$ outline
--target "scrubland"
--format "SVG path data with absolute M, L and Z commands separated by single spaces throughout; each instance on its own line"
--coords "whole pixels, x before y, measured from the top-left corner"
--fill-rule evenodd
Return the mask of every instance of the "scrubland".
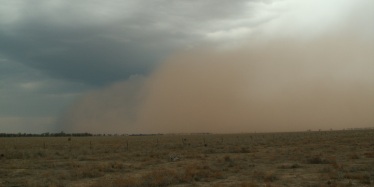
M 348 130 L 342 131 L 275 133 L 225 134 L 190 134 L 137 136 L 70 137 L 34 137 L 0 138 L 0 186 L 88 186 L 95 187 L 104 186 L 108 187 L 115 186 L 181 186 L 308 186 L 312 187 L 329 186 L 374 186 L 374 130 Z

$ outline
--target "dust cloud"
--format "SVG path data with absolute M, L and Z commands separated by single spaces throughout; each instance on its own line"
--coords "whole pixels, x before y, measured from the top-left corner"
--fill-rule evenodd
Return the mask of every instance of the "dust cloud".
M 163 63 L 149 76 L 136 76 L 128 80 L 88 94 L 77 100 L 62 118 L 62 122 L 67 131 L 81 131 L 99 133 L 181 133 L 200 132 L 223 133 L 284 131 L 293 131 L 336 129 L 362 127 L 373 127 L 374 120 L 374 46 L 372 41 L 368 41 L 352 36 L 330 35 L 307 41 L 297 41 L 288 39 L 254 43 L 234 49 L 226 50 L 206 49 L 192 50 L 176 54 Z

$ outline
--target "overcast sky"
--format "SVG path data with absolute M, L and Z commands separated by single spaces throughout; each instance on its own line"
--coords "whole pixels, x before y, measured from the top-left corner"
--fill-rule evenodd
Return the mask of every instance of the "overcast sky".
M 162 0 L 113 0 L 109 1 L 89 0 L 76 0 L 72 1 L 62 0 L 0 0 L 0 132 L 27 132 L 37 133 L 61 130 L 59 119 L 81 98 L 94 91 L 104 89 L 114 84 L 126 81 L 137 76 L 148 77 L 168 58 L 173 54 L 208 46 L 226 50 L 253 42 L 266 41 L 275 38 L 295 38 L 299 40 L 310 40 L 326 33 L 352 30 L 365 40 L 373 41 L 374 25 L 374 4 L 372 0 L 240 0 L 233 1 L 221 0 L 184 1 Z

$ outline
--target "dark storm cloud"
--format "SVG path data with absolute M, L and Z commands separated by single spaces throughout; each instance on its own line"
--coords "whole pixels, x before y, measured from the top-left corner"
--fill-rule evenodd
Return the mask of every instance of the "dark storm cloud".
M 74 95 L 79 95 L 82 91 L 86 90 L 90 87 L 82 83 L 73 83 L 60 80 L 46 78 L 40 70 L 30 68 L 20 63 L 13 62 L 3 59 L 0 62 L 0 117 L 7 116 L 49 116 L 58 114 L 59 110 L 67 104 L 67 101 L 71 101 Z
M 207 34 L 219 30 L 225 30 L 245 25 L 252 26 L 246 20 L 252 16 L 253 5 L 263 3 L 255 0 L 229 2 L 224 0 L 190 1 L 181 1 L 159 0 L 155 1 L 141 0 L 114 0 L 110 1 L 88 0 L 65 1 L 61 0 L 32 0 L 28 1 L 18 0 L 0 0 L 0 123 L 2 131 L 13 132 L 42 132 L 46 130 L 54 130 L 56 117 L 73 101 L 84 93 L 128 79 L 133 75 L 146 75 L 152 72 L 154 68 L 170 54 L 182 49 L 191 48 L 205 43 Z
M 1 46 L 0 50 L 5 57 L 43 71 L 50 76 L 75 81 L 79 81 L 91 84 L 101 84 L 123 79 L 134 73 L 144 73 L 149 70 L 149 66 L 152 59 L 155 59 L 156 55 L 150 52 L 145 56 L 146 51 L 143 47 L 136 44 L 117 41 L 113 39 L 99 36 L 100 31 L 91 31 L 82 29 L 77 31 L 56 31 L 47 24 L 41 25 L 35 24 L 30 26 L 23 25 L 13 29 L 12 34 L 2 35 L 0 39 Z
M 109 2 L 95 1 L 81 1 L 72 2 L 60 1 L 31 1 L 27 2 L 17 1 L 13 4 L 2 3 L 6 5 L 11 6 L 15 9 L 9 12 L 7 17 L 3 18 L 0 30 L 0 54 L 7 58 L 40 70 L 52 77 L 72 81 L 78 81 L 93 85 L 101 85 L 125 79 L 134 74 L 146 74 L 166 55 L 171 51 L 190 46 L 196 41 L 201 40 L 205 32 L 216 29 L 234 17 L 239 17 L 249 9 L 243 5 L 246 1 L 227 2 L 223 1 L 194 1 L 190 2 L 176 1 L 113 1 Z

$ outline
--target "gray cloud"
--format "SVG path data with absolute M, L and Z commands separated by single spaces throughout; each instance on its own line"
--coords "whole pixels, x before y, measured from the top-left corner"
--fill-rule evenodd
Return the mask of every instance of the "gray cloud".
M 24 1 L 20 0 L 8 1 L 0 0 L 0 105 L 0 124 L 5 125 L 4 129 L 19 129 L 28 131 L 34 128 L 27 125 L 42 122 L 47 129 L 54 129 L 54 120 L 70 103 L 85 92 L 128 79 L 132 75 L 140 74 L 147 75 L 169 54 L 184 48 L 189 48 L 202 43 L 207 32 L 227 28 L 231 20 L 247 16 L 248 7 L 242 5 L 248 1 L 229 2 L 225 1 L 144 1 L 131 0 L 125 1 L 96 1 L 80 0 L 72 2 L 58 0 Z M 255 3 L 260 1 L 249 1 Z
M 90 87 L 81 83 L 73 83 L 47 77 L 39 70 L 31 68 L 20 63 L 13 62 L 5 59 L 1 59 L 0 64 L 0 117 L 11 116 L 11 117 L 20 116 L 36 117 L 41 116 L 45 117 L 46 116 L 58 115 L 61 109 L 65 107 L 68 103 L 67 101 L 72 101 L 74 97 Z
M 40 70 L 52 77 L 73 81 L 79 81 L 94 85 L 101 85 L 128 78 L 131 74 L 146 74 L 166 55 L 171 51 L 191 45 L 203 37 L 203 33 L 218 28 L 219 24 L 241 16 L 249 10 L 242 5 L 247 1 L 236 1 L 235 3 L 223 1 L 194 1 L 190 2 L 172 1 L 114 1 L 108 2 L 79 0 L 73 3 L 64 1 L 18 1 L 8 6 L 16 6 L 13 13 L 15 18 L 11 21 L 11 16 L 3 18 L 0 31 L 0 54 L 10 59 Z

